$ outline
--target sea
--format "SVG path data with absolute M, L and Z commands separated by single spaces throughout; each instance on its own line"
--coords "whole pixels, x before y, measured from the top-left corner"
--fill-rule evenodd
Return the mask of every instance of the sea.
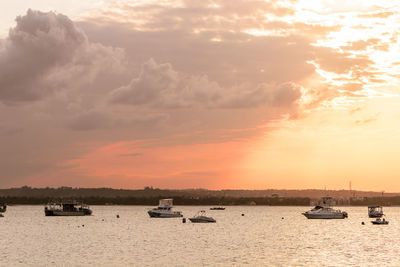
M 400 207 L 383 207 L 389 225 L 372 225 L 367 215 L 367 207 L 335 207 L 348 212 L 348 219 L 326 220 L 309 220 L 301 214 L 312 207 L 242 206 L 227 206 L 225 210 L 210 210 L 210 206 L 175 206 L 174 209 L 182 211 L 185 218 L 193 216 L 200 210 L 206 210 L 207 214 L 216 219 L 216 223 L 197 224 L 189 222 L 183 223 L 181 218 L 150 218 L 146 212 L 152 207 L 144 206 L 91 206 L 94 215 L 79 217 L 45 217 L 43 206 L 22 206 L 9 206 L 3 218 L 0 218 L 0 266 L 378 266 L 400 266 Z

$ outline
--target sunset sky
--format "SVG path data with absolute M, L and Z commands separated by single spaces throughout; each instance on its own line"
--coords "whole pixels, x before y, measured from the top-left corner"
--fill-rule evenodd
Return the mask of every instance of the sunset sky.
M 301 1 L 142 0 L 99 1 L 89 0 L 38 0 L 34 1 L 2 0 L 0 4 L 0 166 L 1 188 L 26 185 L 38 187 L 53 186 L 134 188 L 148 186 L 164 188 L 253 189 L 305 189 L 312 188 L 347 189 L 351 180 L 353 189 L 400 192 L 400 6 L 398 1 Z

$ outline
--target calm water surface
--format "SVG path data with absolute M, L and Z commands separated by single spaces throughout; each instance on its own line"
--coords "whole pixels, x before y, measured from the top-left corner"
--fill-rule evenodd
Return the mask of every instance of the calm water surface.
M 160 219 L 148 217 L 147 210 L 152 207 L 140 206 L 92 206 L 94 216 L 76 217 L 44 217 L 43 206 L 10 206 L 0 221 L 0 266 L 377 266 L 400 266 L 400 207 L 385 208 L 389 225 L 372 225 L 367 216 L 367 207 L 352 207 L 340 208 L 349 212 L 349 218 L 342 220 L 307 220 L 301 213 L 311 207 L 291 207 L 241 206 L 229 207 L 224 211 L 210 211 L 209 207 L 187 206 L 176 206 L 175 210 L 181 210 L 185 217 L 190 217 L 203 208 L 218 221 L 214 224 L 193 224 L 189 222 L 183 224 L 181 218 Z M 366 224 L 360 225 L 363 220 Z M 118 213 L 120 218 L 115 218 Z

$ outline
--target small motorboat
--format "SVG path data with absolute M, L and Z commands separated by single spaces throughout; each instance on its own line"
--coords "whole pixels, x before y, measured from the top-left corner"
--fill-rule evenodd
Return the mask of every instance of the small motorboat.
M 384 218 L 382 219 L 380 218 L 376 218 L 376 219 L 375 221 L 371 221 L 372 224 L 379 225 L 386 225 L 390 223 Z
M 219 207 L 213 207 L 209 209 L 211 210 L 225 210 L 225 207 L 217 206 Z
M 206 211 L 202 210 L 201 211 L 197 213 L 194 217 L 188 219 L 193 223 L 214 223 L 217 221 L 214 218 L 206 216 L 205 212 Z

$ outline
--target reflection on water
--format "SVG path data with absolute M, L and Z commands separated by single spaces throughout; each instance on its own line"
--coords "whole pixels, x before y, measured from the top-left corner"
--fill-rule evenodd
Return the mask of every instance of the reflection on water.
M 210 211 L 208 207 L 184 206 L 176 206 L 175 210 L 181 210 L 185 217 L 190 217 L 203 208 L 218 221 L 213 224 L 201 224 L 183 223 L 181 218 L 160 219 L 148 217 L 147 210 L 151 207 L 137 206 L 92 206 L 94 216 L 78 217 L 44 217 L 43 206 L 10 206 L 0 221 L 0 245 L 1 249 L 0 266 L 169 266 L 345 266 L 372 266 L 376 265 L 393 266 L 400 266 L 400 207 L 384 207 L 390 225 L 372 225 L 367 215 L 367 207 L 352 207 L 340 208 L 349 212 L 349 218 L 341 220 L 308 220 L 300 214 L 311 207 L 289 207 L 241 206 L 229 207 L 224 211 Z

